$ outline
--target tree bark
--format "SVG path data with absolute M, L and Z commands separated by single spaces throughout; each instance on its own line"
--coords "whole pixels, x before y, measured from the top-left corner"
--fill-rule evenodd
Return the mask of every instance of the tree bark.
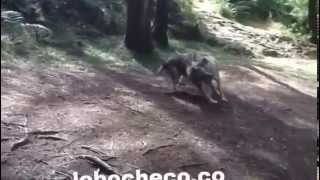
M 318 26 L 317 10 L 319 5 L 318 0 L 309 0 L 308 14 L 309 26 L 310 30 L 312 34 L 311 40 L 314 44 L 317 40 Z
M 150 20 L 151 16 L 152 0 L 127 0 L 127 27 L 125 39 L 125 43 L 126 47 L 134 51 L 140 52 L 143 53 L 151 52 L 153 49 L 151 30 L 151 24 Z
M 168 46 L 168 39 L 167 35 L 168 23 L 168 0 L 157 0 L 156 13 L 154 28 L 153 32 L 153 36 L 155 40 L 160 46 L 164 46 L 164 47 Z

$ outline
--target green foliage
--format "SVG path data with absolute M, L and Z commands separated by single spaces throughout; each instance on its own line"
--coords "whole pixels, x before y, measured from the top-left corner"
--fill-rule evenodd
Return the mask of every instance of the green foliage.
M 219 0 L 220 8 L 220 13 L 225 17 L 238 20 L 239 22 L 254 21 L 266 22 L 267 20 L 271 20 L 280 22 L 289 28 L 295 33 L 306 34 L 308 31 L 307 20 L 308 22 L 308 0 Z
M 28 51 L 33 48 L 34 48 L 35 40 L 28 31 L 27 31 L 22 27 L 20 23 L 10 22 L 4 22 L 6 23 L 1 23 L 1 36 L 6 37 L 6 38 L 1 40 L 1 45 L 7 46 L 14 50 L 14 52 L 11 52 L 17 55 L 24 56 L 28 55 Z
M 193 4 L 192 0 L 177 0 L 176 2 L 178 3 L 179 9 L 179 10 L 181 14 L 185 19 L 186 21 L 191 22 L 194 24 L 197 23 L 198 19 L 194 12 L 193 11 L 192 6 L 193 8 Z
M 290 25 L 288 25 L 292 28 L 293 32 L 298 33 L 298 32 L 302 33 L 306 33 L 307 31 L 308 13 L 308 0 L 288 0 L 288 5 L 294 8 L 290 11 L 290 15 L 295 18 L 295 21 Z
M 219 5 L 220 5 L 219 9 L 219 13 L 223 16 L 230 19 L 234 19 L 236 14 L 236 9 L 233 4 L 229 3 L 228 1 L 220 0 Z

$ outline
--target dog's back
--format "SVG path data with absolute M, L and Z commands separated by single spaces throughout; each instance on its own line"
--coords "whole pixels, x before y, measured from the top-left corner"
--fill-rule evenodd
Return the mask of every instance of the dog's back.
M 173 76 L 181 76 L 187 77 L 187 68 L 192 66 L 192 58 L 190 54 L 179 54 L 181 55 L 176 55 L 172 57 L 169 58 L 167 62 L 163 63 L 159 68 L 157 72 L 157 74 L 159 74 L 164 71 L 171 76 L 174 74 L 177 74 Z M 172 77 L 175 78 L 177 77 Z

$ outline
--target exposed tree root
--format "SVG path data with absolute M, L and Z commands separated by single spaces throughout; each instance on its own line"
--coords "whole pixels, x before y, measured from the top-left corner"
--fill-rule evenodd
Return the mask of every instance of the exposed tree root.
M 105 162 L 101 159 L 95 156 L 87 155 L 80 155 L 82 156 L 78 156 L 77 158 L 84 159 L 86 159 L 101 167 L 105 170 L 106 173 L 110 174 L 114 174 L 121 175 L 117 170 Z

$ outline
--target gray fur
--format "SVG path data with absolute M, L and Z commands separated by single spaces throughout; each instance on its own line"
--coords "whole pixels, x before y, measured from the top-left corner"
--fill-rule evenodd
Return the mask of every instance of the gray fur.
M 185 78 L 192 82 L 192 84 L 196 86 L 199 90 L 209 101 L 214 103 L 224 101 L 226 101 L 221 89 L 220 82 L 219 71 L 216 63 L 213 58 L 210 62 L 208 59 L 210 58 L 203 56 L 199 56 L 195 54 L 189 54 L 187 55 L 178 55 L 171 58 L 165 63 L 160 67 L 158 73 L 165 71 L 170 77 L 172 81 L 173 85 L 174 91 L 176 90 L 176 86 L 180 84 L 183 78 Z

